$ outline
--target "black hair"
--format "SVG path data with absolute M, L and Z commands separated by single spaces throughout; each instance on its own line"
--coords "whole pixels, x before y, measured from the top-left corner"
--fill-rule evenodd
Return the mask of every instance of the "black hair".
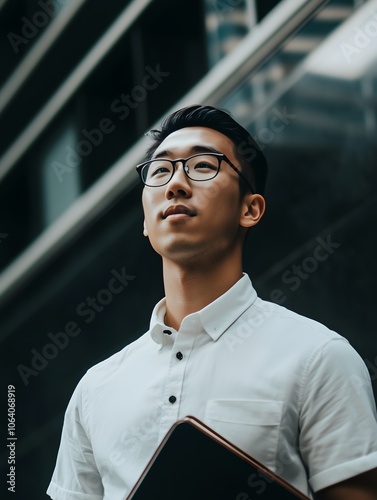
M 233 142 L 235 155 L 241 165 L 243 174 L 247 177 L 249 181 L 254 188 L 254 193 L 264 194 L 268 168 L 267 161 L 260 147 L 248 131 L 243 127 L 226 111 L 210 106 L 192 105 L 173 112 L 163 121 L 159 130 L 154 129 L 147 133 L 147 136 L 152 138 L 153 142 L 147 151 L 147 159 L 151 158 L 158 147 L 170 134 L 182 128 L 199 126 L 211 128 L 225 135 Z M 249 191 L 245 184 L 240 177 L 240 181 L 241 197 Z

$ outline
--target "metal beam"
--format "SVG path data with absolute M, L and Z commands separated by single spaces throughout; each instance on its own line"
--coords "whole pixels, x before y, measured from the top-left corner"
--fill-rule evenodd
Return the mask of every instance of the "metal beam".
M 0 10 L 4 7 L 8 0 L 0 0 Z
M 7 107 L 14 98 L 19 90 L 29 77 L 71 21 L 79 10 L 87 0 L 75 0 L 74 2 L 70 2 L 56 17 L 22 60 L 0 90 L 0 113 Z
M 74 94 L 82 83 L 90 74 L 120 38 L 132 25 L 152 0 L 133 0 L 105 33 L 93 48 L 58 89 L 41 110 L 8 149 L 0 159 L 0 181 L 2 180 L 50 123 Z
M 205 101 L 214 105 L 219 102 L 281 47 L 282 43 L 288 39 L 329 0 L 285 0 L 277 5 L 239 44 L 235 49 L 223 59 L 188 93 L 172 109 L 176 109 L 189 103 Z

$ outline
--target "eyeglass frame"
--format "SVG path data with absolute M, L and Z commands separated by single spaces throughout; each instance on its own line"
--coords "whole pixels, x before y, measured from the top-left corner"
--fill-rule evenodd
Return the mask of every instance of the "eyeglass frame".
M 152 187 L 161 187 L 167 185 L 173 177 L 176 171 L 176 163 L 181 162 L 183 167 L 183 170 L 186 176 L 191 180 L 195 182 L 205 182 L 214 179 L 218 175 L 222 161 L 225 161 L 240 177 L 248 186 L 252 194 L 255 194 L 255 190 L 251 185 L 244 174 L 232 163 L 226 155 L 222 153 L 210 152 L 203 152 L 190 156 L 186 158 L 181 158 L 173 160 L 165 158 L 153 158 L 140 164 L 136 166 L 136 170 L 140 177 L 141 181 L 145 186 Z M 218 160 L 218 164 L 217 171 L 214 176 L 208 179 L 192 179 L 189 175 L 185 168 L 187 161 L 195 157 L 204 155 L 215 156 Z M 160 185 L 150 185 L 143 181 L 142 176 L 142 170 L 144 166 L 154 161 L 167 161 L 172 164 L 173 169 L 170 177 L 167 181 Z

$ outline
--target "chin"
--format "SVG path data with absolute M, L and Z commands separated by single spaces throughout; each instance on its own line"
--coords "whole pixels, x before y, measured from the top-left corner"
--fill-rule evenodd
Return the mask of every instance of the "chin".
M 213 260 L 213 245 L 211 242 L 204 245 L 195 243 L 185 240 L 187 241 L 177 241 L 165 247 L 162 252 L 159 252 L 163 259 L 168 260 L 177 264 L 185 267 L 189 266 L 202 267 L 203 265 L 207 266 L 207 261 L 210 262 Z

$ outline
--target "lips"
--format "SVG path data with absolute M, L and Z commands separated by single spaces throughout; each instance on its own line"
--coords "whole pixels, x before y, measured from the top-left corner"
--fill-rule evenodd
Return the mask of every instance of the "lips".
M 185 215 L 192 217 L 196 215 L 195 211 L 183 205 L 171 205 L 163 212 L 162 216 L 163 220 L 172 215 L 182 214 Z

